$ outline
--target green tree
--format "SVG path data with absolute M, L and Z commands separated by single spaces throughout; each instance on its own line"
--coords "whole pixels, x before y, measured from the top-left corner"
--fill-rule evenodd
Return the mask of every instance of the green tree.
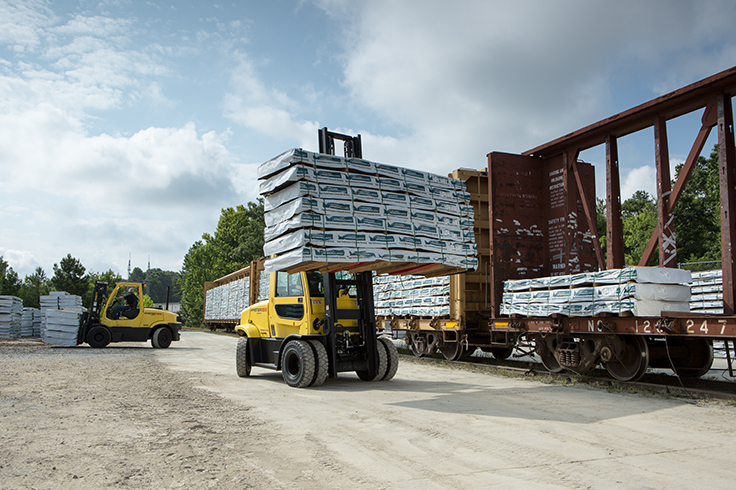
M 146 274 L 139 267 L 135 267 L 131 272 L 128 281 L 133 282 L 144 282 L 146 278 Z
M 720 199 L 718 145 L 716 145 L 711 153 L 709 158 L 699 157 L 689 177 L 687 185 L 681 194 L 675 210 L 675 224 L 677 244 L 678 262 L 721 261 L 720 224 Z M 683 165 L 678 165 L 676 169 L 677 175 L 682 171 Z
M 0 256 L 0 294 L 5 295 L 18 296 L 22 284 L 16 272 L 10 267 L 8 262 L 4 260 L 3 256 Z
M 83 297 L 83 303 L 90 306 L 92 302 L 92 297 L 96 281 L 108 283 L 107 293 L 103 299 L 103 304 L 107 299 L 108 295 L 112 290 L 117 282 L 121 282 L 122 278 L 120 274 L 115 272 L 111 269 L 108 269 L 108 271 L 99 273 L 100 272 L 91 272 L 87 274 L 88 282 L 88 287 L 87 291 Z
M 265 227 L 263 202 L 260 198 L 256 203 L 250 202 L 245 206 L 241 205 L 231 208 L 222 209 L 215 233 L 211 235 L 206 232 L 190 249 L 185 257 L 179 281 L 181 288 L 181 310 L 187 324 L 194 326 L 201 325 L 203 318 L 204 290 L 204 282 L 213 280 L 247 266 L 253 260 L 263 255 L 263 232 Z
M 49 280 L 44 271 L 41 267 L 37 267 L 34 273 L 25 277 L 22 284 L 19 295 L 23 300 L 24 307 L 29 307 L 40 308 L 40 296 L 46 295 L 50 292 L 51 286 Z
M 80 261 L 69 254 L 60 260 L 60 264 L 53 264 L 54 275 L 51 279 L 51 285 L 54 291 L 65 291 L 70 294 L 85 297 L 89 287 L 89 279 L 85 274 L 86 270 Z M 84 304 L 89 307 L 89 302 Z
M 181 313 L 187 325 L 197 327 L 201 325 L 203 321 L 204 291 L 204 283 L 220 277 L 215 265 L 216 261 L 214 247 L 201 241 L 197 241 L 192 246 L 184 258 L 182 270 L 179 282 L 181 286 Z
M 180 301 L 180 289 L 177 283 L 179 278 L 179 273 L 171 271 L 165 271 L 158 268 L 147 270 L 145 277 L 145 282 L 148 293 L 155 303 L 165 303 L 168 289 L 169 298 L 169 302 L 176 302 Z
M 622 213 L 625 261 L 626 265 L 637 265 L 642 256 L 651 235 L 657 225 L 658 219 L 658 214 L 655 201 L 647 192 L 640 190 L 622 204 Z M 649 265 L 656 264 L 658 257 L 653 255 Z

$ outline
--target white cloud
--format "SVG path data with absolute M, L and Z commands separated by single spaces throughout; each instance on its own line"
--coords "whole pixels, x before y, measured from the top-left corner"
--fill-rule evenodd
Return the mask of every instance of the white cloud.
M 656 172 L 654 166 L 645 166 L 633 169 L 621 176 L 621 198 L 622 202 L 631 197 L 637 190 L 643 190 L 650 194 L 655 199 L 657 198 L 656 179 Z
M 267 88 L 260 79 L 252 61 L 247 56 L 241 55 L 231 76 L 230 88 L 223 101 L 224 113 L 225 117 L 254 131 L 268 136 L 277 140 L 285 139 L 298 142 L 301 147 L 313 147 L 319 125 L 314 121 L 299 119 L 298 114 L 301 110 L 299 104 L 285 93 L 274 88 Z

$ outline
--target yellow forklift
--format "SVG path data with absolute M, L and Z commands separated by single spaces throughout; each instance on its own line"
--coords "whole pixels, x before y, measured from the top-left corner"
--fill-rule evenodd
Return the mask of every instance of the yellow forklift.
M 150 338 L 153 348 L 168 348 L 172 341 L 180 340 L 181 320 L 177 315 L 169 311 L 151 308 L 142 308 L 143 284 L 133 282 L 118 282 L 106 302 L 105 297 L 108 283 L 97 281 L 94 288 L 92 306 L 89 312 L 84 314 L 81 321 L 77 344 L 87 343 L 93 348 L 102 348 L 113 342 L 147 342 Z
M 377 336 L 373 300 L 372 273 L 368 271 L 355 274 L 307 272 L 294 273 L 274 272 L 270 274 L 269 299 L 255 304 L 243 311 L 239 325 L 234 328 L 240 336 L 236 350 L 236 366 L 239 377 L 250 377 L 252 366 L 281 369 L 284 381 L 290 386 L 300 388 L 321 385 L 328 377 L 333 378 L 340 372 L 354 371 L 360 379 L 367 381 L 391 380 L 397 372 L 399 360 L 397 350 L 391 339 Z
M 252 305 L 242 312 L 240 324 L 234 328 L 240 336 L 236 351 L 237 374 L 242 377 L 250 376 L 252 366 L 266 367 L 282 371 L 283 378 L 288 385 L 294 387 L 320 386 L 328 377 L 333 378 L 340 372 L 354 371 L 364 381 L 391 380 L 397 372 L 399 360 L 397 350 L 390 338 L 378 337 L 375 320 L 372 271 L 353 273 L 343 272 L 324 273 L 310 271 L 290 274 L 283 272 L 271 272 L 269 278 L 269 299 Z M 353 137 L 331 132 L 324 128 L 319 130 L 320 153 L 334 154 L 334 139 L 344 140 L 345 157 L 362 158 L 360 135 Z

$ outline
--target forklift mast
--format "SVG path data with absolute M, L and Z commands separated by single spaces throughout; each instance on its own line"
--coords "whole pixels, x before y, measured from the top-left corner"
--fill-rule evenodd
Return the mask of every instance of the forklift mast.
M 344 156 L 350 158 L 362 158 L 362 152 L 361 135 L 351 136 L 339 133 L 330 132 L 326 127 L 318 130 L 319 144 L 319 153 L 326 154 L 335 155 L 335 139 L 342 140 L 344 143 Z
M 355 364 L 359 363 L 364 364 L 359 368 L 366 369 L 371 377 L 375 377 L 378 367 L 375 353 L 377 346 L 375 317 L 374 312 L 372 272 L 368 271 L 354 274 L 352 279 L 337 279 L 335 273 L 323 273 L 323 277 L 325 292 L 325 317 L 324 321 L 328 356 L 335 361 L 329 364 L 329 377 L 334 378 L 339 371 L 345 371 L 358 368 Z M 357 320 L 360 338 L 365 342 L 366 354 L 362 362 L 348 357 L 340 359 L 337 353 L 337 335 L 350 335 L 349 330 L 341 326 L 340 320 Z M 330 132 L 326 127 L 318 130 L 320 153 L 335 155 L 335 139 L 344 141 L 344 157 L 362 158 L 361 135 L 351 136 L 339 133 Z M 353 286 L 357 292 L 358 309 L 337 309 L 337 299 L 341 289 L 349 289 Z
M 96 324 L 100 322 L 102 308 L 104 304 L 104 299 L 107 289 L 108 283 L 100 281 L 96 281 L 93 291 L 92 302 L 90 309 L 83 318 L 82 324 L 79 330 L 78 343 L 83 343 L 87 337 L 87 333 L 91 325 Z
M 326 347 L 329 359 L 335 360 L 329 366 L 329 378 L 335 378 L 338 372 L 356 370 L 366 370 L 371 378 L 375 377 L 378 369 L 376 357 L 377 341 L 374 308 L 372 271 L 354 273 L 351 279 L 338 279 L 335 273 L 323 273 L 325 305 L 324 330 L 326 334 Z M 359 337 L 365 346 L 365 351 L 358 356 L 346 355 L 338 355 L 337 348 L 338 336 L 350 336 L 353 329 L 343 327 L 340 320 L 355 320 L 358 324 Z M 337 302 L 341 290 L 349 290 L 354 289 L 357 294 L 358 309 L 338 309 Z

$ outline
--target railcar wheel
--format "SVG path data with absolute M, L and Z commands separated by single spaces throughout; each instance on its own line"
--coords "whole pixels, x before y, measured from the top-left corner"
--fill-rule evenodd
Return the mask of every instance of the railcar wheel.
M 315 387 L 321 386 L 324 383 L 328 376 L 329 370 L 329 361 L 326 348 L 319 340 L 310 340 L 309 343 L 312 347 L 314 352 L 316 366 L 315 367 L 315 374 L 314 379 L 310 386 Z
M 313 350 L 306 341 L 300 340 L 293 340 L 288 343 L 284 349 L 282 357 L 282 375 L 285 382 L 291 387 L 302 388 L 309 386 L 314 381 L 315 367 L 315 360 Z
M 398 369 L 399 359 L 397 348 L 391 340 L 385 337 L 379 337 L 379 344 L 383 345 L 386 351 L 387 357 L 387 368 L 386 373 L 382 379 L 385 381 L 391 380 L 395 375 Z
M 421 357 L 425 355 L 427 348 L 427 340 L 425 335 L 418 334 L 411 336 L 411 341 L 409 347 L 411 351 L 415 357 Z
M 629 335 L 620 337 L 624 345 L 623 353 L 619 356 L 614 356 L 612 360 L 604 363 L 606 369 L 611 376 L 620 381 L 635 381 L 641 378 L 646 371 L 649 361 L 649 350 L 646 342 L 643 337 Z
M 547 370 L 551 373 L 560 373 L 563 369 L 557 360 L 551 353 L 550 355 L 541 355 L 540 358 L 542 363 Z
M 96 348 L 103 348 L 107 346 L 111 341 L 111 332 L 106 327 L 101 325 L 98 325 L 91 328 L 88 333 L 86 341 L 91 347 Z
M 697 378 L 702 376 L 708 372 L 712 366 L 713 360 L 713 352 L 712 341 L 704 339 L 685 339 L 671 338 L 667 340 L 669 348 L 680 347 L 687 353 L 687 357 L 677 357 L 671 359 L 672 368 L 678 376 L 685 378 Z
M 368 370 L 356 370 L 356 373 L 361 380 L 366 381 L 380 381 L 386 376 L 388 368 L 388 363 L 386 349 L 380 342 L 378 339 L 376 339 L 377 367 L 375 376 L 371 377 Z
M 441 347 L 439 349 L 443 355 L 447 360 L 454 361 L 465 360 L 472 356 L 476 349 L 476 347 L 469 347 L 466 350 L 461 342 L 447 342 Z
M 236 351 L 236 369 L 239 377 L 250 377 L 252 366 L 252 362 L 249 350 L 248 339 L 246 336 L 241 336 L 238 340 Z
M 512 354 L 514 349 L 513 345 L 508 347 L 490 347 L 490 351 L 494 358 L 498 360 L 503 360 L 508 359 Z

